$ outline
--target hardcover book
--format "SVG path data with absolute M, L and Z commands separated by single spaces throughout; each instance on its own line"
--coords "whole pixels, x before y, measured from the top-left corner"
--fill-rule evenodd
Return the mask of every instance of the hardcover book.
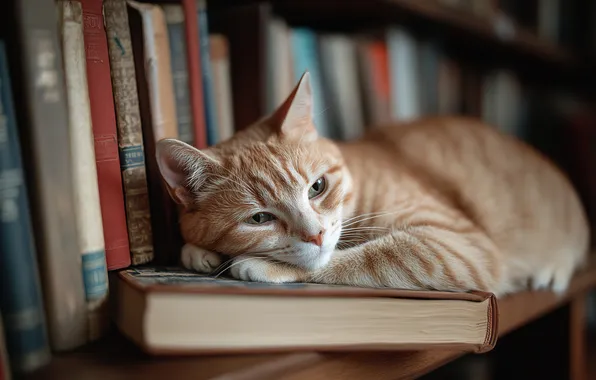
M 120 271 L 115 288 L 115 320 L 121 331 L 147 352 L 153 354 L 202 354 L 315 350 L 321 351 L 370 350 L 457 349 L 472 352 L 485 352 L 492 349 L 496 341 L 498 316 L 496 299 L 493 294 L 480 292 L 460 293 L 390 289 L 377 289 L 302 283 L 273 284 L 239 281 L 222 277 L 204 275 L 172 267 L 150 267 Z

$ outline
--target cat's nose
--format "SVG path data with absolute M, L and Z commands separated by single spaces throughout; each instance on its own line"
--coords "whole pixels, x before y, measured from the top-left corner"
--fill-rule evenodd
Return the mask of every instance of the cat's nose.
M 323 239 L 323 230 L 320 230 L 318 234 L 307 236 L 302 235 L 302 240 L 308 243 L 313 243 L 320 247 L 321 245 L 322 247 Z

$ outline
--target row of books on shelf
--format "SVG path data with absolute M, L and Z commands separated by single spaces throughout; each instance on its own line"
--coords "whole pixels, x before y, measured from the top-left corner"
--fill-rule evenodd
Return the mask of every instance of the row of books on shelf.
M 453 57 L 443 50 L 440 39 L 421 38 L 396 25 L 380 31 L 348 34 L 324 32 L 288 24 L 278 15 L 258 18 L 263 35 L 248 34 L 249 17 L 231 18 L 237 10 L 232 7 L 207 13 L 204 0 L 192 0 L 163 4 L 118 0 L 51 1 L 27 0 L 13 3 L 0 23 L 4 44 L 0 67 L 1 124 L 0 143 L 2 206 L 0 284 L 3 290 L 0 300 L 11 366 L 18 372 L 35 370 L 49 361 L 52 351 L 70 350 L 103 336 L 108 328 L 108 272 L 142 264 L 177 264 L 181 242 L 177 225 L 177 210 L 162 183 L 155 157 L 155 143 L 162 138 L 177 138 L 201 149 L 216 144 L 281 104 L 304 71 L 310 71 L 315 99 L 315 123 L 322 135 L 342 140 L 357 138 L 372 126 L 434 114 L 468 114 L 481 117 L 506 132 L 528 139 L 533 137 L 532 125 L 553 125 L 555 112 L 566 126 L 572 115 L 581 115 L 582 135 L 590 137 L 593 121 L 582 105 L 557 109 L 561 103 L 521 84 L 515 73 L 503 68 L 483 69 Z M 585 182 L 586 193 L 595 194 L 596 185 Z M 46 17 L 57 10 L 58 22 Z M 593 153 L 581 146 L 584 158 Z M 545 150 L 553 139 L 545 139 Z M 248 64 L 255 59 L 261 66 Z
M 107 302 L 109 297 L 108 272 L 133 265 L 170 262 L 179 251 L 176 211 L 161 181 L 155 159 L 155 143 L 162 138 L 177 138 L 200 148 L 215 144 L 233 134 L 233 126 L 227 39 L 209 31 L 204 0 L 159 4 L 120 0 L 44 1 L 14 2 L 2 18 L 0 54 L 0 125 L 1 205 L 0 306 L 5 328 L 10 366 L 15 373 L 30 372 L 48 363 L 53 351 L 69 350 L 104 336 L 110 325 Z

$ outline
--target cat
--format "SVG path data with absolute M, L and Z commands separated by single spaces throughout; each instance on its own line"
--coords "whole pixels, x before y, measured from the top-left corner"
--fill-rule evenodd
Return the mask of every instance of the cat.
M 557 167 L 528 145 L 472 118 L 439 116 L 372 128 L 362 137 L 354 141 L 336 142 L 319 136 L 313 121 L 313 102 L 309 75 L 306 71 L 289 96 L 273 113 L 215 146 L 200 150 L 175 139 L 158 141 L 156 155 L 161 175 L 172 199 L 180 205 L 180 227 L 185 243 L 181 253 L 181 262 L 186 268 L 208 273 L 227 268 L 233 277 L 243 280 L 266 282 L 309 282 L 369 287 L 387 287 L 418 290 L 461 291 L 488 291 L 500 296 L 531 287 L 560 293 L 565 291 L 574 272 L 586 262 L 590 237 L 586 214 L 573 187 Z

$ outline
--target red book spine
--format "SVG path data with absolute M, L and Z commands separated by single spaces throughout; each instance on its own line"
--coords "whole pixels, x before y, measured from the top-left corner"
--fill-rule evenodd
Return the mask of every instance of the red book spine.
M 130 255 L 120 163 L 115 114 L 111 81 L 107 41 L 103 23 L 102 0 L 82 0 L 84 27 L 84 37 L 86 56 L 88 82 L 94 138 L 101 210 L 108 270 L 120 269 L 130 265 Z
M 195 141 L 194 145 L 199 149 L 203 149 L 207 147 L 207 137 L 205 116 L 203 102 L 203 87 L 201 75 L 201 66 L 199 46 L 199 35 L 197 15 L 196 0 L 181 0 L 185 15 L 185 33 L 187 49 L 187 56 L 189 76 L 190 96 L 195 135 Z

